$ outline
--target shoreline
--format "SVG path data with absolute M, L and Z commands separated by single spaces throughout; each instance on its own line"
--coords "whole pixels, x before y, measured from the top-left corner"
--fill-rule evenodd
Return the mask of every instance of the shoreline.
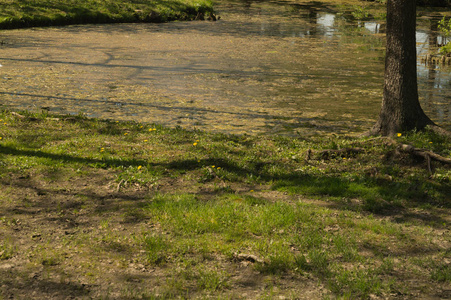
M 33 1 L 16 1 L 6 4 L 0 4 L 0 29 L 16 29 L 23 28 L 91 24 L 120 23 L 159 23 L 171 21 L 180 21 L 202 19 L 214 13 L 212 2 L 207 0 L 185 0 L 161 1 L 140 1 L 140 3 L 131 3 L 127 1 L 117 0 L 113 0 L 98 2 L 92 0 L 72 1 L 54 1 L 44 0 L 39 2 Z

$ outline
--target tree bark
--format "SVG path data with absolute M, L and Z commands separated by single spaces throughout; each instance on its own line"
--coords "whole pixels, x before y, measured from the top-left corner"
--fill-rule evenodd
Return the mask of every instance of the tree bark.
M 387 0 L 387 37 L 383 101 L 378 121 L 370 131 L 371 134 L 389 136 L 395 135 L 396 133 L 416 129 L 420 130 L 424 128 L 428 125 L 434 125 L 421 108 L 418 97 L 417 76 L 416 39 L 415 35 L 416 27 L 416 5 L 415 1 L 409 0 Z

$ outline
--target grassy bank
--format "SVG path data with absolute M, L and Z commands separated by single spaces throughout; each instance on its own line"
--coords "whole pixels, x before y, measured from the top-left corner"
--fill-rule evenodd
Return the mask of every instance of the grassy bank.
M 0 29 L 16 28 L 38 26 L 62 25 L 92 23 L 146 22 L 162 22 L 176 20 L 191 20 L 196 18 L 199 14 L 207 14 L 212 12 L 212 3 L 208 0 L 151 0 L 130 1 L 118 0 L 38 0 L 6 0 L 0 2 Z
M 166 128 L 156 125 L 107 121 L 70 116 L 58 116 L 0 111 L 0 298 L 63 299 L 68 297 L 104 299 L 171 299 L 175 298 L 250 299 L 272 299 L 283 295 L 286 299 L 369 298 L 448 298 L 451 279 L 450 226 L 450 168 L 433 161 L 430 173 L 426 162 L 399 151 L 397 145 L 404 143 L 431 150 L 445 157 L 451 157 L 451 142 L 431 133 L 401 135 L 395 139 L 319 138 L 310 140 L 269 137 L 236 136 Z M 320 152 L 324 149 L 361 149 L 355 153 Z

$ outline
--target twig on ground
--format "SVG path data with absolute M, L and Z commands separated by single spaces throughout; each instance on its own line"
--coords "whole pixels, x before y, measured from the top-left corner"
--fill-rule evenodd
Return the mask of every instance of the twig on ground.
M 15 112 L 11 112 L 11 115 L 15 115 L 13 116 L 17 117 L 21 119 L 24 119 L 26 117 L 20 114 Z

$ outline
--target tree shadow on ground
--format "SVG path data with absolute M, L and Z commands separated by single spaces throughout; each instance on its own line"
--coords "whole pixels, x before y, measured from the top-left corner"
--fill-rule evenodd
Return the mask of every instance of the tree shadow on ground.
M 76 299 L 89 296 L 90 292 L 90 286 L 86 284 L 82 284 L 71 281 L 69 276 L 60 282 L 43 278 L 43 274 L 35 274 L 23 273 L 12 268 L 8 270 L 4 269 L 0 270 L 0 294 L 6 299 Z
M 450 222 L 432 212 L 413 211 L 390 203 L 393 196 L 399 195 L 408 200 L 414 196 L 405 192 L 410 187 L 402 182 L 382 181 L 371 181 L 371 191 L 357 191 L 353 183 L 338 177 L 313 175 L 287 171 L 283 174 L 273 175 L 266 171 L 269 163 L 256 161 L 245 168 L 226 158 L 211 158 L 202 160 L 200 164 L 197 160 L 181 159 L 169 162 L 152 163 L 146 160 L 101 160 L 65 154 L 54 154 L 39 150 L 20 150 L 12 147 L 0 145 L 0 154 L 42 157 L 61 162 L 73 162 L 90 165 L 102 162 L 107 170 L 92 168 L 90 187 L 80 185 L 69 188 L 57 187 L 61 182 L 45 183 L 37 181 L 32 178 L 1 178 L 0 187 L 13 189 L 21 193 L 12 196 L 18 199 L 18 204 L 5 210 L 6 215 L 29 215 L 31 220 L 29 225 L 42 225 L 42 229 L 38 226 L 34 230 L 38 231 L 49 227 L 53 232 L 50 236 L 69 236 L 73 234 L 88 232 L 112 215 L 116 215 L 115 226 L 124 225 L 135 229 L 137 223 L 149 228 L 144 215 L 140 215 L 138 211 L 151 201 L 153 195 L 162 191 L 144 190 L 126 190 L 122 192 L 104 186 L 106 181 L 114 179 L 110 176 L 105 182 L 100 178 L 107 173 L 108 169 L 124 165 L 136 167 L 143 164 L 167 169 L 171 171 L 200 171 L 200 165 L 219 165 L 238 178 L 244 179 L 249 173 L 265 182 L 272 182 L 274 189 L 284 191 L 299 195 L 310 195 L 323 198 L 358 198 L 360 194 L 374 191 L 386 198 L 380 205 L 380 199 L 375 198 L 376 204 L 367 203 L 351 204 L 345 201 L 331 201 L 326 205 L 333 210 L 353 210 L 368 211 L 380 217 L 395 216 L 395 221 L 400 223 L 423 219 L 435 229 L 449 228 Z M 0 281 L 5 298 L 12 297 L 21 298 L 21 295 L 30 295 L 34 292 L 37 298 L 76 298 L 89 297 L 94 291 L 98 291 L 100 287 L 74 282 L 69 279 L 43 278 L 44 272 L 24 275 L 13 268 L 6 269 L 2 267 L 0 271 Z M 377 256 L 403 259 L 408 255 L 416 256 L 421 255 L 433 256 L 444 251 L 435 244 L 431 245 L 415 242 L 411 238 L 410 242 L 393 250 L 378 243 L 366 242 L 361 248 Z M 108 240 L 97 246 L 96 250 L 101 249 L 112 256 L 119 253 L 126 254 L 132 249 L 125 243 Z M 221 192 L 216 192 L 206 195 L 205 190 L 191 192 L 200 198 L 214 199 Z M 26 203 L 23 196 L 31 193 L 38 196 L 31 203 Z M 90 211 L 79 214 L 72 212 L 83 207 L 88 206 Z M 444 196 L 449 192 L 449 187 L 444 186 L 440 193 Z M 218 177 L 214 177 L 208 183 L 226 181 Z M 419 196 L 417 205 L 421 206 L 425 199 Z M 327 276 L 318 273 L 322 280 L 327 281 Z M 179 191 L 180 186 L 174 185 L 173 190 Z M 171 193 L 171 185 L 164 192 Z M 17 228 L 10 228 L 13 233 Z M 395 273 L 390 275 L 399 278 Z M 126 230 L 123 235 L 129 235 Z M 410 238 L 408 231 L 406 239 Z M 47 267 L 43 261 L 43 268 Z
M 136 167 L 145 165 L 151 168 L 156 167 L 174 171 L 183 172 L 202 170 L 201 166 L 214 164 L 231 173 L 236 178 L 247 179 L 250 175 L 255 178 L 259 178 L 264 182 L 271 182 L 274 190 L 309 196 L 336 199 L 332 202 L 334 207 L 346 210 L 361 210 L 384 216 L 394 216 L 398 222 L 406 222 L 413 219 L 423 220 L 434 226 L 440 227 L 449 226 L 448 221 L 429 213 L 413 212 L 405 208 L 407 202 L 409 207 L 422 207 L 426 205 L 437 208 L 450 208 L 451 204 L 448 197 L 451 193 L 451 187 L 445 182 L 435 182 L 434 186 L 436 195 L 428 195 L 428 186 L 421 183 L 404 182 L 388 179 L 365 176 L 358 182 L 331 175 L 313 175 L 300 172 L 290 172 L 274 175 L 267 172 L 265 166 L 269 163 L 259 162 L 249 163 L 247 167 L 243 167 L 228 159 L 214 157 L 202 160 L 186 159 L 157 163 L 142 159 L 115 159 L 111 158 L 99 159 L 82 157 L 65 154 L 54 154 L 39 150 L 22 150 L 0 144 L 0 154 L 38 157 L 66 163 L 79 163 L 91 166 L 101 166 L 105 169 L 119 167 Z M 99 210 L 107 208 L 102 204 L 118 196 L 124 201 L 132 203 L 139 200 L 143 194 L 139 192 L 135 195 L 126 195 L 119 193 L 106 193 L 102 195 L 92 191 L 77 191 L 87 197 L 91 197 L 99 203 Z M 55 191 L 45 189 L 39 186 L 28 187 L 34 189 L 34 193 L 43 195 L 55 193 Z M 71 192 L 56 191 L 57 194 L 65 194 L 69 196 Z M 355 203 L 351 200 L 363 198 L 363 201 Z M 20 179 L 13 184 L 20 186 Z M 12 183 L 3 182 L 2 185 L 7 185 Z

